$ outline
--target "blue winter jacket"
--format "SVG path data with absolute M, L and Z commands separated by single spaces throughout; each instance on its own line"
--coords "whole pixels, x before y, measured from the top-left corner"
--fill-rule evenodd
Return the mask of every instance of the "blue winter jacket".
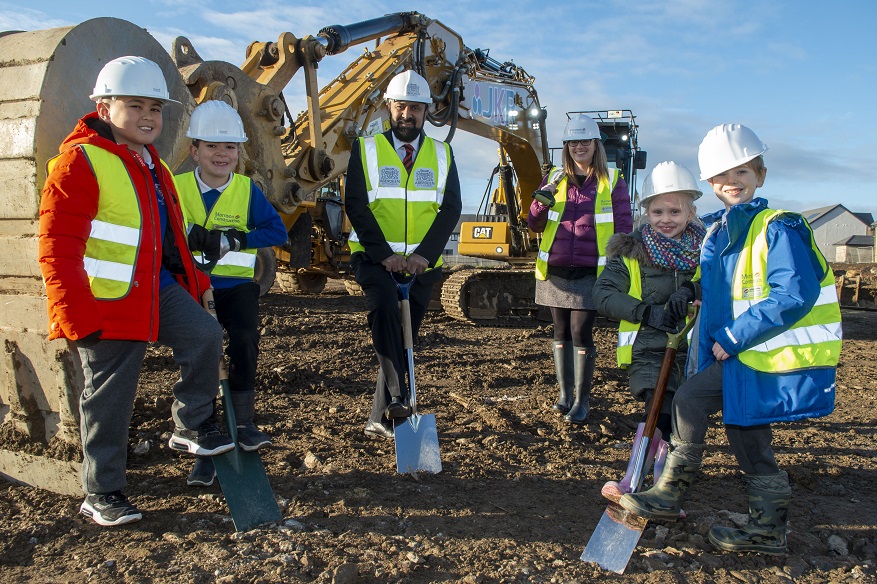
M 835 398 L 835 368 L 817 368 L 784 373 L 765 373 L 754 370 L 741 363 L 736 355 L 781 333 L 806 315 L 816 302 L 825 273 L 811 247 L 809 227 L 800 215 L 790 214 L 770 222 L 767 229 L 769 298 L 751 307 L 735 321 L 732 310 L 732 281 L 736 264 L 751 222 L 758 213 L 768 208 L 766 199 L 758 198 L 702 218 L 708 228 L 715 222 L 721 222 L 704 243 L 701 258 L 702 307 L 699 327 L 698 372 L 715 362 L 711 346 L 717 341 L 731 357 L 723 362 L 723 415 L 725 424 L 749 426 L 828 415 L 833 411 Z

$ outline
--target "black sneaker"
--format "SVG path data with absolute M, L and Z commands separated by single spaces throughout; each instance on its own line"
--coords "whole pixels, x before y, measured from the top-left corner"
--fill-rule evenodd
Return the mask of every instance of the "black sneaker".
M 261 431 L 251 422 L 247 424 L 237 426 L 237 434 L 238 444 L 243 451 L 250 452 L 255 451 L 264 446 L 271 445 L 271 438 L 265 433 Z
M 115 526 L 142 520 L 142 515 L 136 507 L 128 501 L 120 491 L 103 494 L 88 494 L 80 507 L 81 514 L 92 519 L 101 526 Z
M 212 456 L 224 453 L 234 449 L 234 443 L 230 437 L 221 433 L 210 418 L 196 430 L 192 430 L 184 428 L 176 428 L 169 441 L 169 447 L 175 450 L 187 452 L 199 456 Z
M 215 466 L 211 457 L 197 457 L 190 473 L 187 478 L 187 485 L 192 486 L 212 486 L 216 475 Z

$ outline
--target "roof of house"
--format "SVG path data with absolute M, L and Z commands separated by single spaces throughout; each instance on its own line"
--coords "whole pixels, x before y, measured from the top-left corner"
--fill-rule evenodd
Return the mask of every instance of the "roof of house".
M 867 212 L 853 212 L 851 213 L 864 223 L 869 226 L 874 222 L 873 215 Z
M 863 223 L 869 227 L 875 222 L 871 213 L 863 212 L 858 213 L 849 211 L 843 204 L 835 204 L 810 210 L 803 211 L 802 214 L 808 222 L 812 224 L 834 209 L 840 207 L 849 212 Z
M 840 204 L 835 204 L 810 210 L 803 211 L 802 214 L 809 223 L 813 223 L 831 211 L 838 207 L 844 207 Z
M 834 244 L 836 246 L 861 247 L 870 247 L 874 246 L 874 237 L 866 235 L 852 235 Z

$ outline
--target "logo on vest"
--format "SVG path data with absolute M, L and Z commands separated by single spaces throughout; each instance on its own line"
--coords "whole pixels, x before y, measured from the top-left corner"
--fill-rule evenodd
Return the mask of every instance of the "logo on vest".
M 388 166 L 379 168 L 379 180 L 381 186 L 392 187 L 397 187 L 401 186 L 401 172 L 398 167 Z
M 753 274 L 743 274 L 741 280 L 741 292 L 742 300 L 754 300 L 763 296 L 763 277 L 760 271 Z
M 219 212 L 214 215 L 214 224 L 222 224 L 233 225 L 237 223 L 241 218 L 240 214 L 227 213 L 223 213 Z
M 418 189 L 436 189 L 436 179 L 434 171 L 429 168 L 418 168 L 414 170 L 414 186 Z
M 491 239 L 492 237 L 493 227 L 487 226 L 477 226 L 473 228 L 472 235 L 473 239 Z

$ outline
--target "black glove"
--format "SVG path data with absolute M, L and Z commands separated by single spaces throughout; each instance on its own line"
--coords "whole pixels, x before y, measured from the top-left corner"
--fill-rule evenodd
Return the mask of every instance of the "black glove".
M 683 284 L 681 287 L 671 294 L 666 304 L 666 310 L 671 321 L 675 323 L 685 318 L 688 311 L 688 304 L 695 299 L 695 294 L 692 286 Z
M 190 251 L 203 251 L 204 258 L 208 263 L 217 261 L 220 257 L 221 246 L 222 242 L 222 232 L 215 230 L 209 231 L 199 224 L 193 224 L 189 230 L 187 240 Z
M 218 232 L 222 235 L 221 244 L 220 257 L 224 257 L 229 251 L 239 251 L 246 248 L 246 233 L 233 228 L 229 229 L 223 230 L 213 230 Z
M 554 206 L 555 202 L 554 194 L 550 191 L 544 190 L 538 190 L 533 193 L 533 198 L 541 203 L 546 206 L 550 208 Z
M 664 324 L 665 320 L 667 316 L 665 311 L 661 306 L 655 305 L 648 305 L 643 314 L 642 323 L 653 328 L 666 332 L 676 332 L 676 327 L 668 326 Z
M 102 333 L 102 330 L 98 330 L 86 336 L 75 341 L 77 346 L 83 348 L 90 348 L 97 344 L 100 340 L 100 337 Z

